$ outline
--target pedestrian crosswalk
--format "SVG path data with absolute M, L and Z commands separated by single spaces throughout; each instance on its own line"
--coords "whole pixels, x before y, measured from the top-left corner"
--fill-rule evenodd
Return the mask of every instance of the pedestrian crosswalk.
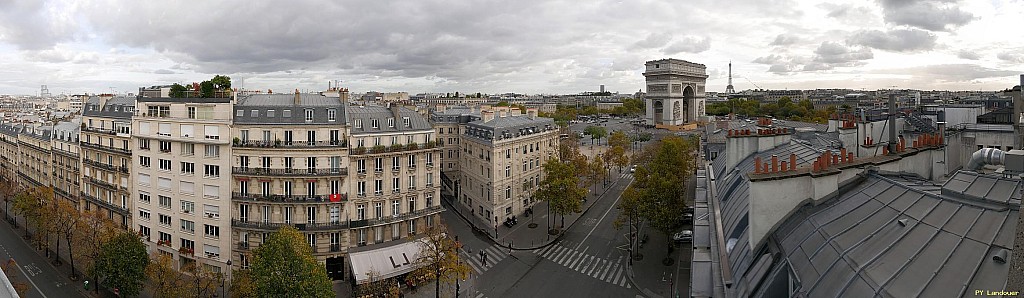
M 509 252 L 508 248 L 494 244 L 481 250 L 464 247 L 459 251 L 462 257 L 476 274 L 481 274 L 491 268 L 497 263 L 503 260 L 509 256 Z M 484 251 L 484 256 L 481 256 L 481 251 Z
M 632 173 L 626 172 L 620 175 L 620 177 L 624 179 L 628 179 L 632 178 L 634 174 Z
M 533 250 L 533 252 L 544 258 L 583 274 L 602 281 L 623 287 L 631 288 L 631 286 L 626 280 L 627 278 L 623 256 L 619 256 L 614 259 L 608 259 L 586 253 L 589 247 L 585 249 L 581 252 L 574 249 L 562 246 L 558 244 L 554 244 L 547 247 Z

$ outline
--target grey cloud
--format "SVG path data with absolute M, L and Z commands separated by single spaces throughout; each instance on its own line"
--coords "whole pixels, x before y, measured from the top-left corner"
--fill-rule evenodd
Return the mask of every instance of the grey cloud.
M 925 50 L 932 50 L 935 46 L 937 37 L 930 32 L 916 29 L 898 29 L 885 32 L 877 30 L 862 30 L 855 33 L 846 40 L 851 44 L 865 46 L 877 49 L 899 52 L 907 52 Z
M 672 38 L 672 35 L 668 33 L 663 33 L 653 32 L 649 34 L 648 33 L 647 37 L 633 44 L 633 48 L 638 49 L 642 49 L 659 48 L 664 46 L 670 42 Z
M 152 72 L 155 74 L 176 74 L 176 72 L 170 70 L 164 69 L 159 69 Z
M 77 30 L 76 18 L 69 16 L 66 12 L 74 8 L 65 6 L 74 6 L 78 3 L 54 3 L 36 0 L 8 0 L 0 2 L 0 41 L 6 41 L 24 50 L 36 50 L 49 48 L 60 42 L 72 39 Z
M 1004 61 L 1015 63 L 1024 63 L 1024 55 L 1021 54 L 1017 52 L 1007 51 L 1009 52 L 1001 52 L 996 55 L 997 58 Z
M 989 68 L 973 64 L 940 64 L 909 68 L 875 71 L 876 73 L 911 74 L 914 78 L 926 81 L 931 80 L 946 82 L 969 82 L 980 79 L 1004 77 L 1012 76 L 1019 73 L 1014 71 Z
M 681 53 L 698 53 L 706 51 L 710 49 L 711 45 L 710 37 L 687 37 L 675 42 L 662 50 L 663 53 L 669 55 Z
M 827 16 L 838 19 L 851 20 L 861 19 L 862 20 L 867 16 L 872 15 L 872 12 L 869 8 L 861 6 L 854 6 L 853 4 L 845 3 L 841 4 L 827 3 L 822 3 L 817 6 L 827 11 L 828 11 Z
M 883 10 L 883 17 L 886 22 L 891 24 L 911 26 L 933 31 L 948 31 L 954 28 L 968 24 L 976 18 L 972 13 L 964 11 L 957 6 L 958 0 L 879 0 Z
M 974 60 L 979 60 L 981 59 L 981 55 L 976 52 L 968 50 L 960 50 L 957 54 L 958 57 L 963 59 Z
M 795 67 L 793 65 L 785 64 L 773 64 L 775 65 L 771 65 L 768 71 L 773 73 L 780 74 L 787 74 L 791 73 L 795 71 Z
M 812 61 L 819 63 L 823 63 L 832 66 L 849 66 L 860 65 L 861 61 L 873 58 L 873 52 L 868 48 L 855 48 L 847 47 L 841 44 L 833 42 L 824 42 L 814 51 L 815 55 Z
M 781 55 L 773 54 L 768 54 L 770 55 L 766 56 L 759 57 L 752 61 L 753 63 L 766 64 L 776 64 L 783 61 L 787 60 L 787 58 Z
M 797 36 L 789 34 L 779 34 L 774 40 L 771 44 L 772 45 L 791 45 L 796 43 L 800 41 L 800 40 Z

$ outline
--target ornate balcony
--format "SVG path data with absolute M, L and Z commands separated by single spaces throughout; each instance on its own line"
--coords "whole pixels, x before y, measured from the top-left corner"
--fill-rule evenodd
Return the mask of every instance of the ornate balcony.
M 94 197 L 85 193 L 81 193 L 81 197 L 82 197 L 95 204 L 126 216 L 130 215 L 130 211 L 120 206 L 117 206 L 99 199 L 99 198 Z
M 284 226 L 293 226 L 301 231 L 312 231 L 335 230 L 345 229 L 349 226 L 348 222 L 342 221 L 331 223 L 294 223 L 290 224 L 280 223 L 269 223 L 245 221 L 246 222 L 240 221 L 236 219 L 232 219 L 232 228 L 239 228 L 270 231 L 274 231 Z
M 442 206 L 438 205 L 408 213 L 403 213 L 396 216 L 385 216 L 375 219 L 352 220 L 350 224 L 350 228 L 357 228 L 369 226 L 376 226 L 390 224 L 424 216 L 430 215 L 442 212 L 444 209 Z
M 325 169 L 292 169 L 270 168 L 248 167 L 232 167 L 232 173 L 237 175 L 256 176 L 283 176 L 292 177 L 296 176 L 301 177 L 308 177 L 312 176 L 317 177 L 346 176 L 348 175 L 348 168 L 337 168 L 333 169 L 329 168 Z
M 115 153 L 119 154 L 130 155 L 132 154 L 131 150 L 120 148 L 111 147 L 103 145 L 85 142 L 80 142 L 80 146 L 91 149 L 98 150 Z
M 329 195 L 304 196 L 292 195 L 294 196 L 276 195 L 265 196 L 258 194 L 232 192 L 232 199 L 236 201 L 240 201 L 244 202 L 249 201 L 267 202 L 276 203 L 325 203 L 330 202 Z M 348 201 L 348 194 L 340 194 L 341 201 Z
M 242 141 L 232 142 L 232 146 L 238 148 L 271 148 L 292 149 L 319 148 L 342 147 L 347 147 L 347 140 L 320 141 L 315 141 L 311 142 L 307 141 L 295 141 L 287 142 L 278 140 L 274 141 L 264 141 L 250 140 Z
M 83 125 L 81 129 L 82 131 L 86 132 L 99 133 L 111 135 L 115 135 L 118 133 L 117 132 L 111 129 L 107 129 L 94 127 L 90 127 L 85 125 Z

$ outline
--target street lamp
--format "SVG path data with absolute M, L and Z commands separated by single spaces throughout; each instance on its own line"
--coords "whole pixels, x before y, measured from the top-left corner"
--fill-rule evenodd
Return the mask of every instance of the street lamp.
M 224 275 L 222 272 L 221 276 L 222 282 L 221 290 L 222 289 L 221 293 L 221 297 L 226 297 L 225 294 L 225 286 L 226 278 L 225 280 Z M 230 278 L 230 274 L 232 269 L 231 267 L 232 263 L 231 260 L 227 260 L 226 264 L 227 266 L 227 273 L 228 279 Z

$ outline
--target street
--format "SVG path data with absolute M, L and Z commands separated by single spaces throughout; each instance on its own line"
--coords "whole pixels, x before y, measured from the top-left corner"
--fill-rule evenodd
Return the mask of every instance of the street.
M 24 233 L 24 229 L 13 230 L 10 223 L 2 221 L 0 231 L 0 260 L 6 262 L 12 259 L 16 262 L 18 267 L 17 276 L 11 283 L 24 282 L 29 284 L 29 289 L 23 297 L 42 297 L 46 298 L 69 297 L 84 297 L 75 287 L 80 285 L 70 281 L 63 272 L 59 272 L 49 264 L 49 260 L 40 255 L 36 250 L 28 245 L 21 237 Z M 23 221 L 19 218 L 19 226 L 23 226 Z

